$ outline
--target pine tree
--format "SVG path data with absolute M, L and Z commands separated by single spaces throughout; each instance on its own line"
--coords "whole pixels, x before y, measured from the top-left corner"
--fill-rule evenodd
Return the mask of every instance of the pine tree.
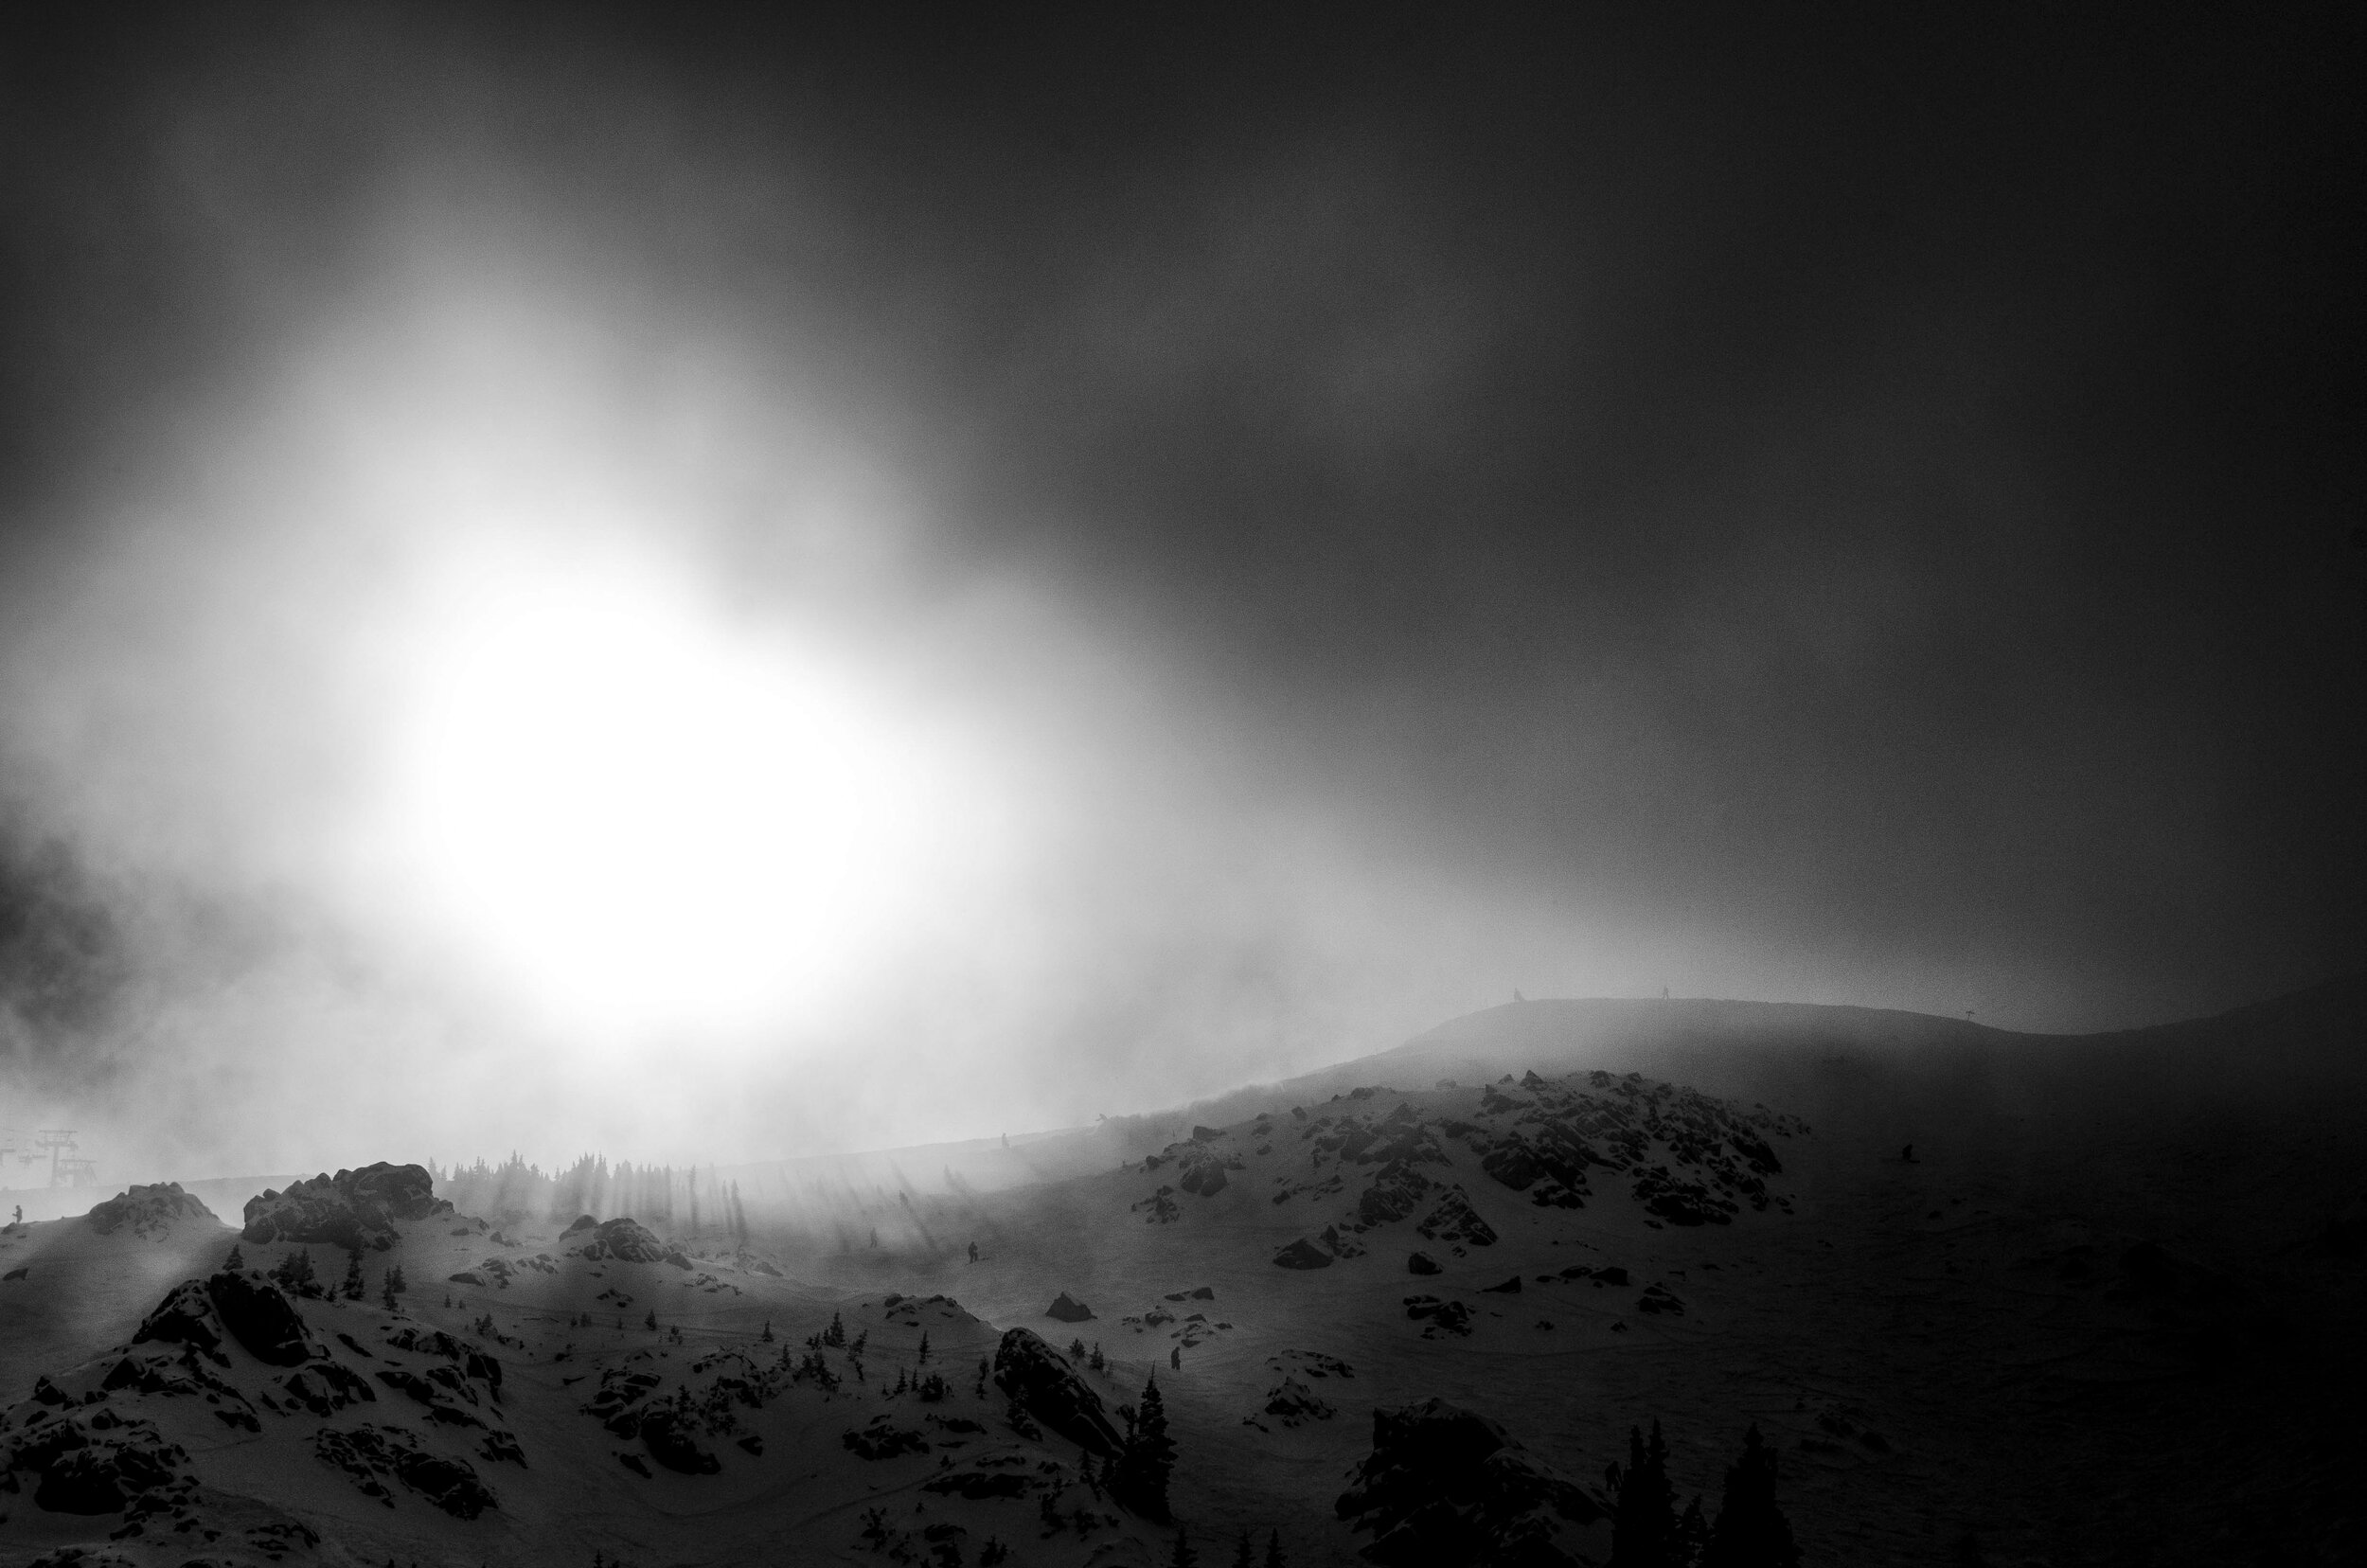
M 1640 1429 L 1631 1428 L 1629 1462 L 1618 1481 L 1609 1568 L 1673 1568 L 1671 1549 L 1676 1529 L 1673 1490 L 1666 1478 L 1666 1449 L 1657 1419 L 1647 1445 Z
M 654 1332 L 659 1327 L 657 1319 L 652 1308 L 645 1318 L 645 1327 Z
M 1670 1557 L 1674 1568 L 1699 1568 L 1706 1551 L 1711 1528 L 1702 1511 L 1700 1497 L 1697 1494 L 1690 1502 L 1676 1526 Z
M 1239 1536 L 1232 1568 L 1256 1568 L 1255 1553 L 1249 1533 L 1245 1528 Z
M 1190 1544 L 1188 1535 L 1188 1526 L 1179 1523 L 1170 1560 L 1170 1568 L 1195 1568 L 1198 1561 L 1197 1554 Z
M 394 1271 L 388 1270 L 383 1278 L 383 1302 L 386 1310 L 392 1312 L 398 1310 L 396 1278 Z
M 235 1273 L 243 1269 L 245 1264 L 240 1248 L 235 1242 L 222 1264 L 222 1271 Z
M 1170 1518 L 1167 1492 L 1177 1449 L 1168 1436 L 1163 1400 L 1153 1374 L 1147 1382 L 1138 1408 L 1120 1407 L 1127 1419 L 1128 1435 L 1112 1477 L 1112 1489 L 1122 1504 L 1154 1522 L 1165 1523 Z
M 1787 1520 L 1774 1501 L 1778 1461 L 1754 1424 L 1747 1431 L 1743 1454 L 1726 1470 L 1721 1506 L 1702 1559 L 1702 1568 L 1799 1568 L 1799 1553 Z
M 917 1350 L 917 1363 L 925 1365 L 929 1358 L 930 1352 L 929 1335 L 924 1331 L 921 1337 Z
M 774 1336 L 768 1317 L 765 1323 L 760 1338 L 762 1343 L 774 1343 Z
M 407 1292 L 408 1285 L 402 1267 L 398 1263 L 391 1271 L 391 1291 L 395 1293 L 399 1294 Z
M 1288 1568 L 1282 1549 L 1277 1529 L 1271 1532 L 1263 1568 Z

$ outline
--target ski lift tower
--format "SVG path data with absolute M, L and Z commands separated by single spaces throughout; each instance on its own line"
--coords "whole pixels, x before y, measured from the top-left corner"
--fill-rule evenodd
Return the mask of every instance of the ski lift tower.
M 34 1140 L 35 1148 L 48 1152 L 52 1166 L 49 1185 L 53 1187 L 68 1185 L 68 1178 L 76 1168 L 90 1167 L 89 1160 L 75 1160 L 69 1157 L 78 1148 L 74 1130 L 44 1129 L 37 1131 Z

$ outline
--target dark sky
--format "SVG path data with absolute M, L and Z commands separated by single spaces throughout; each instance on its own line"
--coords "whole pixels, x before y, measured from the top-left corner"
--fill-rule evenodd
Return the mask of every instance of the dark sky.
M 877 439 L 921 519 L 893 604 L 916 627 L 991 583 L 1023 582 L 1130 670 L 1153 669 L 1167 745 L 1358 848 L 1451 868 L 1456 900 L 1682 934 L 1687 961 L 1571 971 L 1600 989 L 1731 989 L 1962 1010 L 2031 1027 L 2106 1027 L 2226 1007 L 2357 967 L 2367 917 L 2360 723 L 2367 685 L 2358 11 L 1643 8 L 1559 18 L 1394 6 L 1280 22 L 1256 10 L 1027 8 L 1028 22 L 861 8 L 602 13 L 572 7 L 489 21 L 467 9 L 116 12 L 20 7 L 1 38 L 0 472 L 11 605 L 55 604 L 117 518 L 174 490 L 207 411 L 262 397 L 303 332 L 369 306 L 389 254 L 489 255 L 563 272 L 596 358 L 624 388 L 664 383 L 695 343 L 770 367 Z M 56 832 L 136 878 L 53 801 L 75 770 L 19 744 L 15 864 Z M 779 559 L 763 497 L 721 484 L 695 552 L 726 562 Z M 1520 976 L 1477 965 L 1474 1002 Z

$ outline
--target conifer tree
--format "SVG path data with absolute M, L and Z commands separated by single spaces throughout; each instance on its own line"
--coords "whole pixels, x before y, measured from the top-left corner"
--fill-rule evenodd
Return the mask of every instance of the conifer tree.
M 1122 1504 L 1153 1522 L 1166 1523 L 1170 1516 L 1166 1492 L 1177 1452 L 1168 1434 L 1163 1397 L 1157 1388 L 1154 1372 L 1147 1382 L 1137 1409 L 1121 1408 L 1121 1414 L 1127 1416 L 1128 1435 L 1112 1480 L 1112 1490 Z
M 366 1295 L 366 1287 L 362 1269 L 362 1256 L 359 1247 L 349 1250 L 348 1258 L 348 1268 L 341 1289 L 342 1297 L 350 1300 L 361 1300 Z
M 1710 1534 L 1710 1525 L 1702 1511 L 1700 1496 L 1695 1494 L 1676 1526 L 1670 1557 L 1675 1568 L 1699 1568 L 1706 1551 Z
M 1778 1461 L 1754 1424 L 1746 1433 L 1744 1452 L 1726 1471 L 1720 1508 L 1702 1559 L 1702 1568 L 1799 1568 L 1799 1553 L 1787 1520 L 1774 1501 Z
M 1232 1568 L 1256 1568 L 1255 1553 L 1249 1531 L 1245 1529 L 1239 1535 Z
M 237 1272 L 246 1267 L 240 1248 L 235 1242 L 221 1267 L 226 1272 Z
M 930 1352 L 929 1335 L 924 1331 L 921 1337 L 917 1350 L 917 1363 L 925 1365 L 929 1358 Z
M 399 1294 L 407 1292 L 408 1287 L 404 1272 L 400 1264 L 396 1264 L 391 1271 L 391 1289 L 393 1292 Z
M 760 1338 L 762 1343 L 774 1343 L 774 1336 L 768 1317 L 765 1323 Z
M 1270 1532 L 1270 1539 L 1262 1568 L 1287 1568 L 1286 1561 L 1280 1543 L 1278 1529 Z
M 1666 1478 L 1666 1449 L 1657 1418 L 1647 1444 L 1640 1429 L 1631 1428 L 1629 1462 L 1618 1478 L 1609 1568 L 1674 1568 L 1671 1550 L 1676 1528 L 1673 1490 Z
M 1196 1568 L 1198 1560 L 1197 1554 L 1190 1544 L 1188 1535 L 1188 1526 L 1179 1523 L 1170 1559 L 1170 1568 Z
M 645 1327 L 654 1332 L 659 1327 L 657 1319 L 652 1308 L 645 1318 Z
M 397 1290 L 394 1271 L 390 1270 L 383 1277 L 383 1302 L 386 1310 L 393 1312 L 398 1310 Z

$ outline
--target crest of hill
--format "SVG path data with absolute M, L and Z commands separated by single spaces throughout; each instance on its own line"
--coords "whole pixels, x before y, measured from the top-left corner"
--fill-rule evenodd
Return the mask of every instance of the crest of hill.
M 1778 1104 L 1814 1119 L 1877 1104 L 1898 1110 L 1981 1108 L 2002 1115 L 2062 1116 L 2179 1114 L 2204 1101 L 2222 1112 L 2282 1114 L 2356 1100 L 2367 1083 L 2367 973 L 2206 1018 L 2137 1029 L 2084 1035 L 2037 1035 L 1890 1008 L 1702 999 L 1570 999 L 1509 1003 L 1451 1020 L 1395 1048 L 1273 1084 L 1248 1087 L 1170 1111 L 1125 1120 L 1149 1137 L 1200 1121 L 1223 1126 L 1373 1084 L 1417 1090 L 1448 1078 L 1468 1085 L 1533 1071 L 1551 1077 L 1583 1070 L 1637 1071 L 1733 1099 Z

